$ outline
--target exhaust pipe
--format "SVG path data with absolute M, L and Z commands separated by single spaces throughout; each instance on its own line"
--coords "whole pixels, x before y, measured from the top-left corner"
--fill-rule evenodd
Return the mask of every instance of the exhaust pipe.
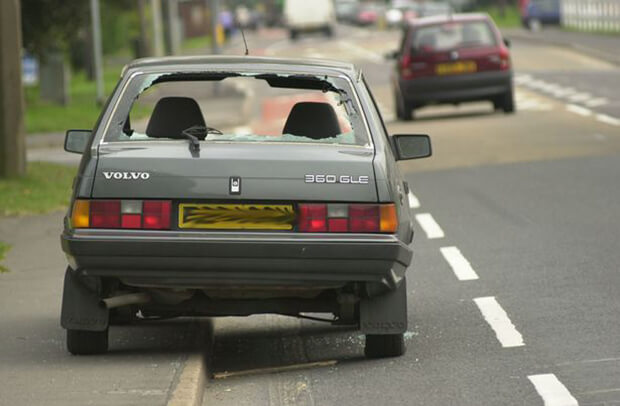
M 141 304 L 150 302 L 151 298 L 149 294 L 145 293 L 133 293 L 102 299 L 103 305 L 108 309 L 116 308 L 136 304 Z

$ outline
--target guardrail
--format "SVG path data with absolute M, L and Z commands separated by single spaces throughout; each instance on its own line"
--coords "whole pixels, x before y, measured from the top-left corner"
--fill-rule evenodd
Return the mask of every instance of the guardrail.
M 620 0 L 562 0 L 561 7 L 561 22 L 563 26 L 585 31 L 597 31 L 620 32 Z

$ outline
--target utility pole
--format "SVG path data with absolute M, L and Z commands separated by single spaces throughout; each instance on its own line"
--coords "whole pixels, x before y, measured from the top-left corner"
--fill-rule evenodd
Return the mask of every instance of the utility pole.
M 23 117 L 24 109 L 21 64 L 22 43 L 21 12 L 20 0 L 0 0 L 0 178 L 20 176 L 24 175 L 26 171 L 26 159 L 24 125 Z
M 97 104 L 102 105 L 104 102 L 104 88 L 102 58 L 101 26 L 100 15 L 99 0 L 90 0 L 93 49 L 94 69 L 96 85 L 96 100 Z
M 161 0 L 150 0 L 151 4 L 152 17 L 153 31 L 153 51 L 155 56 L 160 57 L 164 55 L 164 47 L 162 37 L 163 32 L 162 23 Z
M 150 56 L 149 43 L 147 37 L 147 22 L 145 6 L 145 0 L 138 0 L 137 5 L 138 5 L 139 25 L 139 38 L 137 46 L 137 56 L 138 58 Z
M 219 35 L 218 36 L 219 14 L 219 0 L 208 0 L 210 4 L 211 26 L 211 34 L 212 54 L 219 54 L 220 52 L 218 41 Z

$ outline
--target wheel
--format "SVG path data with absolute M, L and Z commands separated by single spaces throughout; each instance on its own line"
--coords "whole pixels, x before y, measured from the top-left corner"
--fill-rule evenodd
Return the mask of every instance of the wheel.
M 515 107 L 513 93 L 512 89 L 510 89 L 500 97 L 500 102 L 501 108 L 506 114 L 513 113 L 514 113 L 515 109 Z
M 414 110 L 412 106 L 403 98 L 396 93 L 395 94 L 395 99 L 396 115 L 399 120 L 405 121 L 409 121 L 413 120 L 414 116 Z
M 289 35 L 290 39 L 292 40 L 296 40 L 298 37 L 298 32 L 295 30 L 290 30 Z
M 108 348 L 108 329 L 101 331 L 96 331 L 76 330 L 68 329 L 66 338 L 67 348 L 70 353 L 74 355 L 84 355 L 101 354 L 107 352 Z
M 328 25 L 324 28 L 324 32 L 326 36 L 331 38 L 334 35 L 332 27 Z
M 389 334 L 387 335 L 366 335 L 366 342 L 364 351 L 367 358 L 377 358 L 394 357 L 403 355 L 406 349 L 404 341 L 404 334 Z

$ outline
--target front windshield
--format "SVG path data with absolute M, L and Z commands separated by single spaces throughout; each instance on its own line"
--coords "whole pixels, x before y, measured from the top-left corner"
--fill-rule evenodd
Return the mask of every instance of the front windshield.
M 141 74 L 133 77 L 123 96 L 124 105 L 114 114 L 120 118 L 112 121 L 117 124 L 105 134 L 105 142 L 167 141 L 187 139 L 183 132 L 191 127 L 191 133 L 201 141 L 212 142 L 314 143 L 364 146 L 370 144 L 347 80 L 338 77 L 290 75 L 243 75 L 235 74 L 176 73 L 172 74 Z

